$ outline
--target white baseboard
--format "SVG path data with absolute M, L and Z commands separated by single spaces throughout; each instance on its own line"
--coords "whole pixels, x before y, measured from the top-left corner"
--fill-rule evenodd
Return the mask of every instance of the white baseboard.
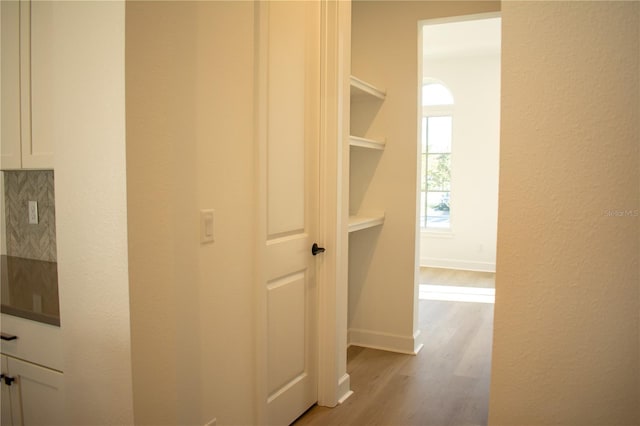
M 357 329 L 348 329 L 348 337 L 349 347 L 351 345 L 383 350 L 405 354 L 416 355 L 423 346 L 417 342 L 419 331 L 413 336 L 404 336 L 381 332 L 377 332 L 369 330 Z
M 414 354 L 416 355 L 420 352 L 423 347 L 424 346 L 422 342 L 421 332 L 419 329 L 414 332 L 413 338 L 414 342 Z
M 338 383 L 338 404 L 342 404 L 345 401 L 354 393 L 350 388 L 350 378 L 349 374 L 344 374 L 340 379 Z
M 427 258 L 420 258 L 420 266 L 425 267 L 444 268 L 449 269 L 464 270 L 484 272 L 491 272 L 495 273 L 496 268 L 495 263 L 487 262 L 469 261 L 453 259 Z

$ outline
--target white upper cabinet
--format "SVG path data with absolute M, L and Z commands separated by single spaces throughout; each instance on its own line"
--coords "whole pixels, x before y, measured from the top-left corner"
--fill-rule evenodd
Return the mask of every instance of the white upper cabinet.
M 55 3 L 51 2 L 21 0 L 21 1 L 2 1 L 1 6 L 2 21 L 1 34 L 2 51 L 1 66 L 2 96 L 1 169 L 53 169 L 53 147 L 52 136 L 54 130 L 52 108 L 52 93 L 51 52 L 53 16 L 52 9 Z
M 0 133 L 1 148 L 0 169 L 15 169 L 21 167 L 20 124 L 20 9 L 18 1 L 1 1 L 0 6 L 0 50 L 1 54 L 0 73 L 1 112 Z

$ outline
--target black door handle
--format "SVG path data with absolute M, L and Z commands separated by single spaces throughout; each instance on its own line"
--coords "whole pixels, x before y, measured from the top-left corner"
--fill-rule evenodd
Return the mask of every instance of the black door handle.
M 313 243 L 311 251 L 313 256 L 315 256 L 319 253 L 321 253 L 325 252 L 325 248 L 321 247 L 318 246 L 317 243 Z

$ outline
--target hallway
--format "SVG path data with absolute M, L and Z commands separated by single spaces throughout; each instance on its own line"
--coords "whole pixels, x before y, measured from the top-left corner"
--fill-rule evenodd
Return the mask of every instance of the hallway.
M 405 355 L 353 346 L 348 349 L 348 369 L 354 394 L 341 405 L 333 409 L 314 406 L 294 424 L 301 425 L 487 425 L 493 315 L 493 304 L 431 300 L 420 300 L 420 327 L 425 345 L 417 356 Z M 494 288 L 494 274 L 487 273 L 422 268 L 420 284 L 447 286 Z

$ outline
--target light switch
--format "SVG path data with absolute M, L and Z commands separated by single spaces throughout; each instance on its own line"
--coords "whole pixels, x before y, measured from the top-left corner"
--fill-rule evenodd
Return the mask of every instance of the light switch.
M 38 206 L 37 201 L 28 201 L 28 223 L 31 224 L 38 224 Z
M 209 243 L 214 242 L 214 210 L 200 210 L 200 240 L 201 244 Z

